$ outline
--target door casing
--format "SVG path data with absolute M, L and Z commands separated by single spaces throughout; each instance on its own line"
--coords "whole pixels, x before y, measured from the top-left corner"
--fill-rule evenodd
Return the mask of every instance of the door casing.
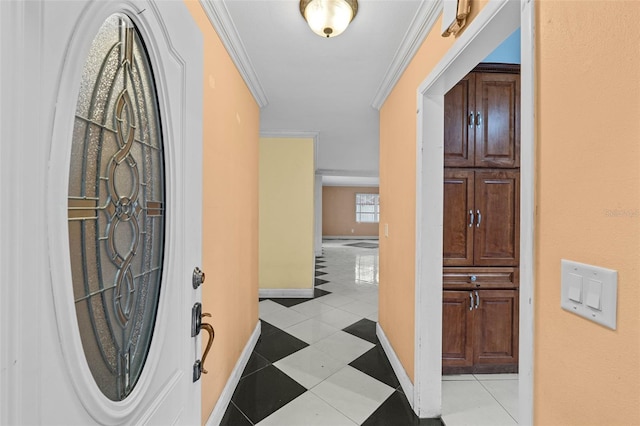
M 490 0 L 464 31 L 444 57 L 418 88 L 418 105 L 416 215 L 415 344 L 414 411 L 421 417 L 438 417 L 442 415 L 442 344 L 442 254 L 444 134 L 444 94 L 498 46 L 509 34 L 521 27 L 521 180 L 520 247 L 519 424 L 533 424 L 533 359 L 534 211 L 534 163 L 535 159 L 534 140 L 534 0 Z

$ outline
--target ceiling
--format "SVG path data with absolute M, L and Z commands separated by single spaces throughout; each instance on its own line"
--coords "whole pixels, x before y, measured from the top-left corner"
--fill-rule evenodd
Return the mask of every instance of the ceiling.
M 415 52 L 437 14 L 438 0 L 360 0 L 358 14 L 344 33 L 334 38 L 321 38 L 310 30 L 300 13 L 298 0 L 205 0 L 205 9 L 261 108 L 261 135 L 266 136 L 314 136 L 317 141 L 316 173 L 326 176 L 330 184 L 347 184 L 351 181 L 361 184 L 378 183 L 379 108 Z

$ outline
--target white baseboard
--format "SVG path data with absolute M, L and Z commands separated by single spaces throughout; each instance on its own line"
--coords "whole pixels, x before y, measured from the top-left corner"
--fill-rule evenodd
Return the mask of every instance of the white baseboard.
M 323 240 L 374 240 L 378 240 L 380 236 L 322 236 Z
M 208 426 L 218 426 L 221 422 L 231 400 L 233 394 L 241 378 L 243 372 L 256 345 L 261 333 L 261 323 L 259 320 L 234 368 L 215 406 L 205 425 Z
M 415 412 L 414 399 L 414 387 L 412 382 L 402 365 L 398 357 L 392 347 L 382 328 L 378 322 L 376 325 L 376 334 L 386 355 L 389 360 L 395 374 L 398 379 L 411 407 Z
M 262 298 L 314 298 L 314 288 L 309 288 L 307 289 L 259 289 L 259 297 Z

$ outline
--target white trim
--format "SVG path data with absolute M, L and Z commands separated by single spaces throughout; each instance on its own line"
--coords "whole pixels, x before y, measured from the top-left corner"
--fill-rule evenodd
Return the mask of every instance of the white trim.
M 213 27 L 218 35 L 235 65 L 249 89 L 259 107 L 263 108 L 267 106 L 269 102 L 266 93 L 262 87 L 256 72 L 253 66 L 227 8 L 223 0 L 199 0 Z
M 322 226 L 323 220 L 322 207 L 323 193 L 322 176 L 316 173 L 314 176 L 314 256 L 317 257 L 322 255 L 322 242 L 323 238 L 322 233 Z
M 314 298 L 314 288 L 304 289 L 259 289 L 259 297 L 262 298 Z M 314 263 L 315 266 L 315 260 Z
M 316 173 L 326 176 L 334 176 L 357 177 L 372 177 L 379 178 L 379 172 L 376 170 L 355 170 L 333 169 L 317 169 Z
M 521 76 L 521 97 L 523 107 L 521 113 L 521 142 L 522 152 L 521 175 L 521 193 L 520 322 L 520 372 L 520 387 L 523 391 L 520 398 L 521 424 L 531 424 L 533 405 L 532 393 L 533 381 L 532 347 L 533 311 L 533 235 L 534 187 L 533 106 L 534 102 L 533 79 L 533 39 L 530 28 L 533 20 L 533 7 L 531 1 L 490 0 L 420 86 L 418 90 L 418 119 L 416 191 L 416 286 L 415 402 L 414 411 L 421 417 L 440 417 L 442 408 L 441 345 L 426 342 L 441 342 L 442 324 L 442 203 L 444 94 L 513 31 L 521 25 L 528 34 L 522 36 L 522 62 L 526 68 Z M 527 26 L 524 16 L 531 21 Z M 423 195 L 428 193 L 429 203 Z M 520 17 L 521 3 L 524 11 Z
M 242 376 L 244 370 L 256 345 L 261 333 L 261 322 L 258 321 L 255 328 L 237 362 L 214 408 L 205 425 L 208 426 L 216 426 L 220 424 L 231 400 L 233 394 Z
M 325 184 L 323 184 L 323 187 L 353 187 L 374 188 L 379 188 L 379 181 L 375 183 L 363 183 L 355 182 L 357 183 L 343 182 L 333 182 Z
M 350 236 L 323 236 L 323 239 L 330 240 L 378 240 L 380 236 L 354 236 L 348 235 Z
M 423 0 L 422 1 L 395 55 L 371 104 L 376 110 L 380 109 L 393 89 L 440 15 L 442 7 L 442 0 L 429 1 Z
M 31 141 L 31 146 L 47 146 L 33 143 L 42 136 L 34 123 L 42 122 L 41 106 L 34 101 L 40 93 L 34 83 L 39 75 L 33 68 L 40 66 L 39 53 L 42 27 L 32 25 L 41 19 L 43 5 L 39 2 L 0 2 L 2 17 L 0 24 L 0 38 L 2 57 L 0 64 L 0 121 L 1 125 L 0 142 L 0 193 L 3 201 L 0 205 L 0 329 L 1 378 L 0 383 L 0 424 L 23 424 L 38 421 L 37 413 L 29 415 L 22 410 L 25 405 L 40 407 L 42 397 L 33 383 L 23 379 L 29 373 L 33 374 L 33 366 L 27 362 L 35 360 L 33 351 L 41 351 L 42 330 L 31 327 L 40 320 L 40 292 L 36 292 L 31 301 L 26 301 L 25 287 L 35 292 L 34 280 L 47 283 L 47 270 L 32 262 L 46 260 L 46 252 L 27 253 L 36 247 L 27 241 L 42 241 L 43 219 L 30 221 L 33 217 L 29 213 L 34 207 L 43 208 L 44 204 L 39 200 L 25 200 L 25 194 L 32 194 L 32 198 L 39 198 L 45 194 L 39 186 L 42 173 L 37 171 L 38 167 L 46 165 L 42 155 L 35 152 L 29 158 L 29 167 L 34 173 L 24 173 L 25 163 L 21 158 L 25 158 L 23 144 L 9 143 L 5 141 Z M 25 99 L 32 102 L 30 110 L 26 106 Z M 19 287 L 10 283 L 22 283 Z M 32 265 L 28 270 L 24 265 Z
M 535 145 L 535 81 L 535 21 L 534 2 L 530 0 L 522 0 L 521 21 L 521 96 L 521 174 L 522 189 L 520 202 L 521 208 L 520 252 L 522 259 L 532 259 L 531 263 L 521 262 L 520 269 L 520 286 L 519 377 L 519 401 L 518 422 L 522 425 L 533 425 L 533 401 L 534 331 L 535 323 L 534 319 L 535 259 L 534 247 L 535 237 L 534 227 L 535 221 L 535 164 L 536 160 Z
M 411 407 L 414 407 L 414 387 L 410 378 L 403 367 L 401 362 L 392 347 L 380 324 L 376 322 L 376 334 L 386 355 L 389 360 L 395 374 L 398 379 Z

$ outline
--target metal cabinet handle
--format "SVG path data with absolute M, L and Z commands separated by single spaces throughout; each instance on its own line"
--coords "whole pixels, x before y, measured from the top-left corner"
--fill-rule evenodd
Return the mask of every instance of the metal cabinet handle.
M 475 309 L 478 309 L 480 302 L 479 294 L 478 291 L 475 291 L 476 300 Z M 204 362 L 204 359 L 203 360 Z
M 474 214 L 472 210 L 469 210 L 470 219 L 469 224 L 468 226 L 471 227 L 473 226 L 474 220 Z
M 482 117 L 480 112 L 477 112 L 476 115 L 476 126 L 481 126 L 482 122 Z
M 202 373 L 207 375 L 208 371 L 204 367 L 207 356 L 211 348 L 213 341 L 215 337 L 215 333 L 213 328 L 211 324 L 206 323 L 202 323 L 201 328 L 207 331 L 209 335 L 209 338 L 207 343 L 206 348 L 202 357 L 201 364 Z M 201 317 L 211 317 L 211 314 L 207 313 L 203 313 Z
M 482 216 L 480 210 L 476 210 L 476 213 L 478 217 L 478 220 L 476 224 L 476 227 L 479 228 L 482 220 Z
M 472 311 L 474 309 L 473 304 L 473 296 L 472 292 L 469 293 L 470 301 L 470 305 L 469 310 Z
M 473 126 L 475 124 L 474 113 L 470 111 L 468 119 L 469 125 L 469 126 Z

